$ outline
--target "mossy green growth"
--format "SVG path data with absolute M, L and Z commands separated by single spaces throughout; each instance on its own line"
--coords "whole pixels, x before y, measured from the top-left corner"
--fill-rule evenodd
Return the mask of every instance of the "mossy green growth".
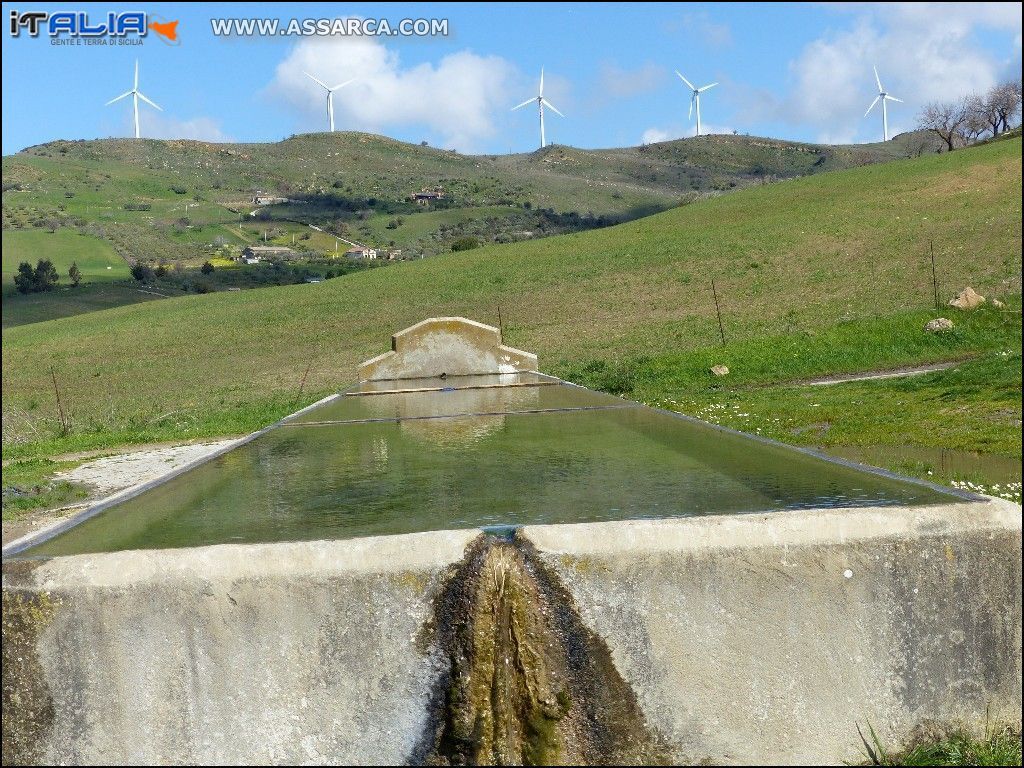
M 2 595 L 2 694 L 2 765 L 39 764 L 43 759 L 43 743 L 46 734 L 53 724 L 54 708 L 37 651 L 39 637 L 52 620 L 57 606 L 48 593 L 32 593 L 5 588 Z M 5 564 L 5 577 L 10 568 Z
M 435 711 L 435 723 L 414 762 L 447 765 L 527 765 L 664 764 L 668 754 L 649 730 L 630 690 L 611 664 L 607 648 L 584 628 L 566 591 L 557 585 L 526 544 L 487 538 L 478 541 L 439 599 L 435 609 L 436 637 L 448 655 L 451 666 Z

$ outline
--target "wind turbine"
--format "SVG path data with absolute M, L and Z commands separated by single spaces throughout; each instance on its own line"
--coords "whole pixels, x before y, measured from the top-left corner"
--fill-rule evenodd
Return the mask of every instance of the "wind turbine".
M 560 116 L 565 117 L 556 107 L 543 97 L 544 71 L 542 67 L 538 95 L 529 99 L 514 107 L 510 111 L 515 111 L 536 101 L 538 107 L 541 143 L 541 149 L 546 146 L 544 122 L 544 110 L 545 106 L 553 111 Z
M 700 135 L 701 128 L 700 117 L 700 94 L 719 84 L 715 82 L 696 89 L 679 71 L 675 71 L 678 76 L 692 92 L 688 116 L 688 120 L 693 118 L 694 107 L 696 111 L 696 136 Z
M 308 73 L 303 73 L 327 91 L 327 109 L 329 121 L 330 132 L 334 132 L 335 128 L 334 121 L 333 93 L 354 81 L 354 78 L 333 87 L 329 87 L 325 83 Z
M 139 70 L 138 61 L 136 58 L 135 65 L 134 85 L 132 89 L 122 94 L 107 102 L 105 106 L 108 106 L 130 95 L 133 97 L 134 122 L 135 136 L 136 140 L 140 138 L 139 107 L 139 98 L 159 111 L 163 111 L 161 107 L 149 99 L 139 91 Z
M 887 93 L 881 83 L 876 67 L 873 68 L 879 92 L 865 113 L 864 118 L 868 115 L 878 102 L 881 101 L 882 109 L 883 135 L 883 141 L 888 141 L 887 107 L 885 102 L 892 101 L 902 103 L 902 100 L 892 96 Z

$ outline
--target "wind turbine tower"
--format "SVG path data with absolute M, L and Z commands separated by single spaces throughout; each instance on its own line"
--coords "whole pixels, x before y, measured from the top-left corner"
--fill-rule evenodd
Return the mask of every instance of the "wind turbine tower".
M 128 96 L 133 96 L 134 126 L 134 134 L 136 139 L 140 139 L 139 104 L 140 99 L 156 109 L 163 112 L 162 108 L 152 101 L 139 91 L 139 68 L 138 61 L 136 58 L 135 65 L 134 84 L 132 89 L 122 94 L 107 102 L 105 106 L 108 106 Z
M 329 128 L 330 132 L 334 132 L 335 128 L 334 118 L 333 97 L 333 93 L 351 83 L 355 79 L 351 79 L 341 84 L 330 87 L 320 80 L 308 73 L 303 73 L 327 91 L 327 108 L 329 123 Z
M 690 107 L 687 120 L 692 119 L 694 111 L 696 111 L 696 137 L 701 134 L 700 95 L 704 92 L 714 87 L 719 84 L 716 82 L 706 85 L 700 88 L 693 86 L 679 71 L 675 71 L 677 75 L 691 91 Z
M 560 116 L 565 117 L 560 111 L 543 96 L 544 78 L 544 71 L 542 67 L 540 77 L 540 81 L 538 95 L 527 100 L 512 108 L 512 112 L 530 104 L 536 102 L 538 108 L 540 132 L 541 148 L 546 146 L 544 119 L 544 112 L 545 106 Z
M 889 137 L 888 133 L 887 110 L 886 101 L 892 101 L 902 103 L 902 100 L 888 94 L 881 83 L 876 67 L 873 68 L 879 92 L 863 116 L 866 117 L 880 100 L 881 104 L 883 131 L 883 141 L 888 141 Z

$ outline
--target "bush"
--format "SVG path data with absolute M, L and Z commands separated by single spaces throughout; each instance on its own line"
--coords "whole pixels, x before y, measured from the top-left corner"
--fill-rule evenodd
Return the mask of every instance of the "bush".
M 467 236 L 459 238 L 452 243 L 451 248 L 452 252 L 464 251 L 474 249 L 480 246 L 480 244 L 476 237 Z
M 80 284 L 82 276 L 81 269 L 77 266 L 77 262 L 73 261 L 68 273 L 73 287 L 76 287 Z
M 26 262 L 21 262 L 18 268 L 18 272 L 14 278 L 14 284 L 19 293 L 26 294 L 34 291 L 34 271 L 30 263 Z
M 208 275 L 214 272 L 214 267 L 210 261 L 207 261 L 202 264 L 200 271 L 205 275 Z
M 138 262 L 132 266 L 131 271 L 132 277 L 136 280 L 141 282 L 151 279 L 153 276 L 153 270 L 148 265 Z
M 24 294 L 51 291 L 59 280 L 59 275 L 53 263 L 47 259 L 40 259 L 34 269 L 28 262 L 19 263 L 18 272 L 14 278 L 15 287 L 20 293 Z

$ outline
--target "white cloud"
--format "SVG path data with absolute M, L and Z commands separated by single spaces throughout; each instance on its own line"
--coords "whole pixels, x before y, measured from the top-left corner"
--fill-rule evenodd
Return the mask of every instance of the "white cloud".
M 812 127 L 823 141 L 838 138 L 879 140 L 881 131 L 881 117 L 873 112 L 865 119 L 864 113 L 877 91 L 871 66 L 876 65 L 883 84 L 890 93 L 904 100 L 904 104 L 889 104 L 890 135 L 913 128 L 921 107 L 929 101 L 949 99 L 990 88 L 1005 74 L 1009 55 L 1019 60 L 1019 44 L 1015 53 L 985 50 L 975 37 L 981 27 L 1020 32 L 1021 20 L 1019 4 L 985 3 L 958 4 L 897 3 L 893 4 L 858 4 L 836 7 L 842 13 L 851 14 L 849 26 L 811 41 L 790 65 L 791 90 L 782 98 L 760 93 L 748 99 L 747 119 L 776 119 Z
M 373 38 L 326 38 L 305 40 L 296 45 L 279 65 L 267 91 L 274 99 L 281 99 L 299 109 L 302 130 L 318 131 L 327 129 L 325 92 L 302 73 L 307 72 L 332 85 L 357 77 L 351 85 L 334 93 L 335 129 L 382 132 L 389 128 L 417 126 L 439 137 L 443 145 L 465 151 L 477 148 L 481 141 L 496 134 L 495 114 L 509 110 L 509 82 L 514 73 L 511 65 L 498 56 L 480 56 L 469 51 L 456 52 L 433 64 L 427 63 L 405 67 L 397 54 Z
M 224 133 L 218 120 L 212 118 L 200 116 L 184 120 L 180 120 L 158 113 L 140 117 L 143 136 L 149 138 L 172 139 L 188 139 L 218 143 L 233 142 L 234 138 Z
M 218 119 L 202 116 L 183 119 L 178 119 L 166 111 L 157 111 L 147 105 L 139 103 L 140 131 L 143 138 L 162 139 L 183 139 L 218 143 L 233 142 L 234 138 L 224 132 Z M 110 115 L 110 122 L 104 121 L 105 131 L 117 136 L 129 137 L 134 135 L 134 126 L 133 113 L 130 100 L 126 99 L 117 105 L 111 106 L 111 110 L 120 107 L 120 114 Z M 164 110 L 168 110 L 167 104 L 161 104 Z
M 641 140 L 641 144 L 646 144 L 657 143 L 667 141 L 677 137 L 671 132 L 667 130 L 655 127 L 651 127 L 644 131 Z
M 695 136 L 696 132 L 696 126 L 694 122 L 686 125 L 675 125 L 664 127 L 650 127 L 642 133 L 641 143 L 645 144 L 654 143 Z M 701 128 L 702 135 L 717 134 L 732 134 L 736 132 L 730 126 L 710 124 L 702 121 Z

